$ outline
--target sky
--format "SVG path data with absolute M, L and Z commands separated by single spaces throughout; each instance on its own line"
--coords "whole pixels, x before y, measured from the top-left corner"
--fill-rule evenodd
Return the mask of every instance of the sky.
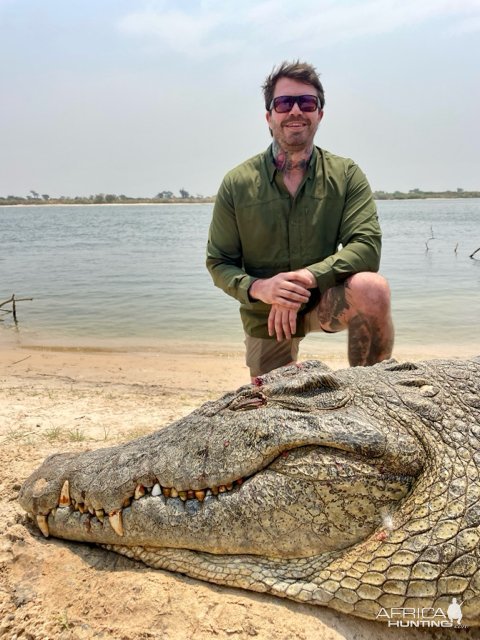
M 166 189 L 177 194 L 182 187 L 193 195 L 214 195 L 226 171 L 263 150 L 271 143 L 260 86 L 273 67 L 284 60 L 306 60 L 319 70 L 326 95 L 325 114 L 316 137 L 316 145 L 342 156 L 353 158 L 366 173 L 374 190 L 480 190 L 480 0 L 149 0 L 0 0 L 0 196 L 28 194 L 31 190 L 54 197 L 109 193 L 151 197 Z

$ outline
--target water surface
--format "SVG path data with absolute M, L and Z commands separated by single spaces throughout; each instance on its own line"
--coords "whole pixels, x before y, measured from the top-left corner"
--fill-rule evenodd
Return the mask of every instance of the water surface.
M 166 343 L 215 344 L 242 347 L 243 336 L 236 301 L 214 287 L 204 265 L 205 245 L 212 208 L 211 204 L 192 205 L 60 206 L 0 207 L 0 302 L 14 293 L 19 297 L 33 297 L 33 301 L 19 304 L 19 330 L 14 335 L 23 344 L 43 344 L 156 348 Z M 388 278 L 392 291 L 397 343 L 422 346 L 430 344 L 471 345 L 479 353 L 480 283 L 480 261 L 468 257 L 480 244 L 480 199 L 383 201 L 377 203 L 384 236 L 381 272 Z M 10 320 L 0 323 L 0 339 L 14 334 Z M 340 344 L 346 337 L 319 335 L 307 338 Z

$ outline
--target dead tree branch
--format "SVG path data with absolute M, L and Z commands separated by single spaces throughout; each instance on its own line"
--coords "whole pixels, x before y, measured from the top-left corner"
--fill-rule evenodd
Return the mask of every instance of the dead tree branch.
M 431 226 L 430 230 L 431 236 L 430 236 L 425 243 L 426 248 L 426 252 L 430 251 L 429 250 L 429 246 L 428 244 L 430 241 L 435 239 L 433 230 L 433 226 Z
M 15 324 L 18 324 L 16 304 L 19 302 L 28 301 L 32 301 L 34 298 L 16 298 L 14 293 L 10 298 L 0 303 L 0 311 L 7 313 L 12 313 Z M 2 309 L 5 305 L 12 304 L 12 309 Z

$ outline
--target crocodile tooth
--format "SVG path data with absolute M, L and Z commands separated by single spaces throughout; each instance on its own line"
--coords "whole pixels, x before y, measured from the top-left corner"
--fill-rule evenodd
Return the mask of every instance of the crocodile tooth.
M 194 492 L 196 499 L 200 501 L 202 503 L 205 497 L 205 491 L 203 490 L 198 490 Z
M 59 500 L 59 507 L 66 507 L 70 506 L 71 503 L 69 487 L 69 481 L 67 480 L 66 479 L 62 487 Z
M 218 491 L 221 493 L 223 493 L 227 491 L 227 489 L 225 485 L 221 485 L 218 487 Z
M 187 491 L 180 491 L 179 490 L 178 495 L 182 501 L 186 501 L 187 499 Z
M 104 520 L 105 513 L 103 509 L 98 509 L 100 510 L 95 510 L 95 515 L 102 523 Z
M 179 494 L 178 493 L 175 488 L 171 488 L 171 492 L 170 494 L 172 498 L 174 498 L 178 497 Z
M 161 487 L 159 483 L 156 483 L 152 489 L 152 493 L 151 495 L 155 497 L 161 495 L 162 491 L 161 492 Z
M 80 512 L 80 513 L 84 514 L 87 509 L 85 507 L 84 503 L 77 503 L 77 507 Z
M 119 511 L 114 511 L 109 514 L 109 521 L 112 528 L 118 536 L 123 536 L 123 529 L 122 514 L 121 510 Z
M 95 515 L 95 509 L 94 511 L 93 507 L 89 506 L 88 508 L 88 512 L 92 515 Z
M 233 486 L 233 483 L 227 483 L 225 486 L 228 491 L 232 490 Z
M 122 504 L 122 508 L 125 508 L 130 506 L 131 502 L 131 497 L 127 497 L 123 500 Z
M 195 496 L 195 492 L 192 490 L 188 490 L 187 493 L 187 498 L 189 499 L 193 499 Z
M 145 495 L 146 491 L 144 486 L 140 484 L 138 484 L 135 489 L 134 497 L 136 501 L 137 500 Z
M 49 537 L 49 531 L 47 519 L 47 516 L 43 515 L 37 515 L 36 518 L 37 524 L 43 535 L 47 538 Z
M 52 513 L 50 514 L 54 517 L 56 516 L 57 508 L 53 508 L 50 513 Z
M 171 497 L 171 492 L 172 492 L 171 488 L 166 487 L 162 487 L 162 492 L 164 497 L 168 498 Z
M 218 495 L 219 491 L 219 488 L 215 486 L 211 487 L 211 492 L 214 496 Z
M 243 484 L 244 480 L 243 478 L 240 478 L 236 480 L 236 484 L 239 486 Z

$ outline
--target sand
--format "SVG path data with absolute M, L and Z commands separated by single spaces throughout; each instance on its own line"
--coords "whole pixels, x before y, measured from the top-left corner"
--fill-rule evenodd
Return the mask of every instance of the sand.
M 473 631 L 426 631 L 389 629 L 385 624 L 365 621 L 318 607 L 303 605 L 265 595 L 207 584 L 179 575 L 154 570 L 92 546 L 45 538 L 28 522 L 16 499 L 22 482 L 47 455 L 60 451 L 74 451 L 109 446 L 149 433 L 190 412 L 203 402 L 249 381 L 241 353 L 128 352 L 10 347 L 0 353 L 0 639 L 64 639 L 109 638 L 126 640 L 157 639 L 243 639 L 252 638 L 274 640 L 380 640 L 384 639 L 474 637 Z M 322 358 L 335 369 L 346 365 L 344 355 L 332 353 Z M 421 355 L 452 355 L 445 349 Z M 403 354 L 412 359 L 421 359 L 405 350 Z

